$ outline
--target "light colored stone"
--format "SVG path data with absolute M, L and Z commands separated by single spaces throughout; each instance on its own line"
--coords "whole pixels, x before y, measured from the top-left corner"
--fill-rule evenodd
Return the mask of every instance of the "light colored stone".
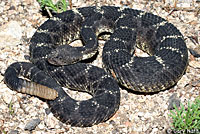
M 43 123 L 40 123 L 38 126 L 39 129 L 44 129 L 45 127 Z
M 154 134 L 158 132 L 158 128 L 153 128 L 151 134 Z
M 138 112 L 138 116 L 141 117 L 145 116 L 144 115 L 144 112 Z
M 20 25 L 19 22 L 15 21 L 11 21 L 5 24 L 0 27 L 0 46 L 3 47 L 9 45 L 15 45 L 19 44 L 22 37 L 22 30 Z
M 198 61 L 192 60 L 194 61 L 190 61 L 189 64 L 191 67 L 199 69 L 200 67 L 200 61 Z
M 183 87 L 187 85 L 190 81 L 190 79 L 185 75 L 184 74 L 180 80 L 179 80 L 177 84 L 179 87 Z
M 148 119 L 149 117 L 150 119 L 151 115 L 149 112 L 147 112 L 144 114 L 144 118 Z
M 27 38 L 31 38 L 35 32 L 37 30 L 31 27 L 27 27 L 29 28 L 26 28 L 26 32 L 25 30 Z
M 40 131 L 36 131 L 31 134 L 42 134 L 44 133 Z
M 11 94 L 8 92 L 7 92 L 3 94 L 2 97 L 5 103 L 10 104 L 12 100 L 12 94 Z
M 4 77 L 0 74 L 0 81 L 3 81 Z
M 47 127 L 50 128 L 55 128 L 57 124 L 57 121 L 55 120 L 57 120 L 53 115 L 51 112 L 49 115 L 48 114 L 44 120 L 45 122 Z

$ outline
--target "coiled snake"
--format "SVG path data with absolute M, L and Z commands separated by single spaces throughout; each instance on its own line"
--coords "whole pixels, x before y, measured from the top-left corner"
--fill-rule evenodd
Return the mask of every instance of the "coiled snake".
M 91 126 L 107 120 L 118 110 L 120 102 L 120 92 L 118 83 L 130 89 L 141 92 L 154 92 L 166 89 L 174 85 L 182 76 L 186 69 L 188 62 L 188 57 L 187 48 L 182 35 L 176 27 L 160 17 L 143 11 L 127 8 L 123 8 L 111 6 L 104 6 L 100 7 L 85 7 L 67 11 L 59 14 L 49 19 L 40 26 L 33 36 L 30 42 L 30 63 L 26 62 L 17 62 L 10 65 L 5 72 L 5 82 L 10 88 L 19 92 L 31 94 L 46 99 L 53 114 L 62 121 L 73 126 Z M 103 49 L 102 59 L 106 73 L 103 69 L 78 61 L 92 57 L 97 52 L 98 44 L 98 34 L 110 33 L 110 37 L 106 42 Z M 72 99 L 68 94 L 63 91 L 63 86 L 80 91 L 87 92 L 92 95 L 91 99 L 80 101 Z M 149 57 L 141 57 L 133 56 L 135 47 L 137 47 L 148 53 Z M 74 47 L 67 45 L 77 39 L 81 39 L 84 45 L 81 47 Z M 30 80 L 26 80 L 18 77 L 22 76 Z

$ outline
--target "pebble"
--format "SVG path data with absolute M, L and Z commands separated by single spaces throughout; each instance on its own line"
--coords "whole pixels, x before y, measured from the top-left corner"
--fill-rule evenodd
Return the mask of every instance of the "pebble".
M 9 134 L 19 134 L 19 131 L 17 130 L 10 130 Z
M 25 127 L 24 130 L 30 130 L 28 131 L 34 130 L 36 126 L 38 126 L 41 121 L 38 117 L 37 119 L 33 119 L 28 122 Z
M 38 128 L 42 130 L 43 129 L 45 128 L 45 125 L 41 123 L 38 125 Z
M 19 23 L 20 22 L 15 21 L 11 21 L 7 23 L 0 27 L 0 46 L 3 47 L 11 45 L 15 46 L 16 45 L 20 43 L 22 35 L 22 29 Z
M 190 83 L 191 79 L 189 78 L 185 75 L 183 75 L 183 77 L 179 80 L 177 84 L 178 84 L 178 87 L 183 88 L 189 83 Z
M 36 131 L 31 134 L 44 134 L 40 131 Z
M 199 58 L 200 56 L 200 48 L 198 46 L 198 49 L 190 49 L 189 47 L 189 51 L 194 57 Z
M 151 113 L 147 112 L 144 114 L 144 118 L 147 119 L 151 117 Z
M 56 128 L 54 127 L 58 126 L 58 124 L 57 120 L 53 115 L 51 112 L 50 114 L 46 116 L 44 120 L 45 122 L 47 127 L 50 128 Z
M 27 38 L 31 38 L 35 32 L 37 30 L 35 28 L 29 27 L 28 27 L 25 32 L 25 33 L 27 37 Z
M 158 130 L 158 128 L 153 128 L 151 134 L 155 134 Z
M 198 61 L 192 60 L 194 61 L 190 61 L 189 64 L 191 67 L 198 69 L 200 69 L 200 62 Z
M 191 83 L 192 86 L 197 87 L 195 86 L 200 87 L 200 79 L 193 81 Z
M 138 112 L 138 116 L 141 117 L 145 116 L 144 115 L 144 113 L 142 112 Z
M 10 104 L 12 100 L 12 95 L 8 92 L 4 93 L 3 93 L 2 97 L 5 103 Z
M 169 98 L 168 103 L 169 103 L 168 108 L 168 110 L 173 110 L 174 108 L 173 104 L 174 105 L 177 107 L 181 106 L 180 105 L 180 100 L 177 96 L 177 93 L 172 94 Z

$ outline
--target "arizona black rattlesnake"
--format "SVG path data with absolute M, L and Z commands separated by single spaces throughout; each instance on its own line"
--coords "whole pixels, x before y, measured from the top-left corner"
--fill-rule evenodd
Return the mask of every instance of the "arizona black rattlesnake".
M 118 83 L 130 89 L 142 92 L 153 92 L 163 90 L 172 86 L 181 78 L 188 64 L 188 57 L 187 48 L 182 35 L 176 27 L 160 17 L 155 15 L 138 10 L 127 8 L 123 8 L 111 6 L 104 6 L 100 7 L 85 7 L 67 11 L 59 14 L 49 19 L 40 26 L 33 36 L 30 42 L 30 59 L 31 63 L 23 62 L 12 63 L 7 69 L 5 73 L 5 82 L 10 88 L 20 92 L 26 93 L 38 96 L 46 99 L 52 112 L 57 117 L 63 122 L 76 126 L 91 126 L 107 120 L 118 110 L 120 101 L 120 93 Z M 103 69 L 84 63 L 79 63 L 78 61 L 91 57 L 97 52 L 98 44 L 98 39 L 97 37 L 99 33 L 107 33 L 111 33 L 110 38 L 107 40 L 103 49 L 103 63 L 107 71 L 114 76 L 116 80 L 108 74 Z M 78 101 L 71 98 L 63 91 L 62 86 L 81 91 L 87 92 L 93 96 L 90 100 Z M 135 46 L 148 53 L 148 57 L 133 57 Z M 81 47 L 71 47 L 68 44 L 77 39 L 81 39 L 85 45 Z M 27 78 L 31 81 L 28 81 L 18 77 L 19 75 Z

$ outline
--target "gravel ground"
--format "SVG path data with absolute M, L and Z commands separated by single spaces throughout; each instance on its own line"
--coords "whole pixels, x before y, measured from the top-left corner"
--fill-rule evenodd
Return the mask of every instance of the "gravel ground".
M 176 85 L 168 90 L 149 95 L 137 94 L 121 89 L 121 103 L 118 112 L 108 121 L 92 127 L 84 128 L 73 127 L 62 123 L 53 116 L 49 109 L 47 104 L 36 97 L 18 93 L 9 89 L 3 82 L 3 74 L 8 65 L 17 61 L 27 61 L 26 58 L 29 53 L 28 52 L 29 41 L 39 25 L 47 19 L 41 15 L 39 4 L 34 0 L 0 0 L 0 73 L 1 71 L 0 80 L 0 133 L 17 134 L 57 134 L 61 133 L 76 134 L 80 133 L 85 134 L 140 134 L 144 133 L 151 134 L 161 134 L 166 132 L 170 127 L 171 118 L 169 116 L 169 110 L 173 107 L 170 105 L 174 102 L 178 105 L 182 102 L 185 106 L 189 100 L 193 102 L 196 97 L 200 96 L 200 57 L 200 13 L 200 2 L 193 0 L 160 0 L 148 2 L 144 0 L 126 0 L 117 1 L 113 0 L 72 0 L 72 8 L 94 5 L 109 5 L 126 6 L 151 12 L 164 18 L 175 25 L 181 31 L 185 38 L 185 40 L 190 51 L 189 56 L 189 64 L 186 73 Z M 84 99 L 90 96 L 84 93 L 66 91 L 72 95 L 71 96 L 75 98 Z M 101 60 L 96 60 L 94 64 L 101 66 Z M 97 59 L 101 59 L 99 55 Z

